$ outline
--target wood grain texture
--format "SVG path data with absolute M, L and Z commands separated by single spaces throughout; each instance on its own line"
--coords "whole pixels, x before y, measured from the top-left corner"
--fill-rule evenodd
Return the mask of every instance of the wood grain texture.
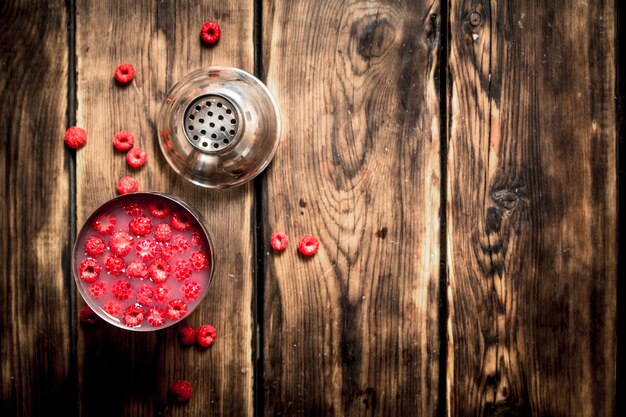
M 218 330 L 218 340 L 210 350 L 183 349 L 178 340 L 176 327 L 150 334 L 136 334 L 101 323 L 93 332 L 79 334 L 79 363 L 82 415 L 218 415 L 243 416 L 252 414 L 252 351 L 253 319 L 251 310 L 253 295 L 252 258 L 252 187 L 248 185 L 229 191 L 208 191 L 195 186 L 174 174 L 161 155 L 156 139 L 155 122 L 161 101 L 172 84 L 193 70 L 213 64 L 236 66 L 251 71 L 253 67 L 253 0 L 227 3 L 222 1 L 78 1 L 77 8 L 78 102 L 78 123 L 91 132 L 92 144 L 79 154 L 77 174 L 78 226 L 102 202 L 114 196 L 117 179 L 128 174 L 139 180 L 141 189 L 167 192 L 182 197 L 205 215 L 216 246 L 216 271 L 210 294 L 187 321 L 194 326 L 211 322 Z M 111 141 L 115 132 L 124 129 L 134 132 L 141 146 L 147 150 L 149 163 L 138 171 L 128 168 L 123 154 L 115 153 Z M 168 386 L 176 379 L 189 379 L 196 393 L 190 403 L 182 407 L 172 403 L 167 397 Z M 213 49 L 202 46 L 199 37 L 200 27 L 205 20 L 217 20 L 222 28 L 222 39 Z M 133 84 L 125 88 L 118 87 L 112 79 L 116 66 L 124 62 L 132 63 L 137 71 Z M 103 401 L 102 392 L 115 392 Z
M 263 2 L 263 73 L 283 112 L 283 140 L 267 176 L 263 205 L 267 250 L 272 229 L 284 229 L 291 241 L 285 254 L 267 253 L 264 310 L 264 370 L 265 416 L 324 415 L 348 416 L 365 415 L 436 415 L 438 374 L 437 310 L 439 247 L 439 92 L 436 80 L 440 17 L 438 2 L 392 1 L 349 2 L 276 0 Z M 309 260 L 296 255 L 297 238 L 307 232 L 320 238 L 320 251 Z
M 2 177 L 0 192 L 0 396 L 0 415 L 44 415 L 53 412 L 59 415 L 69 415 L 75 408 L 75 398 L 70 380 L 69 272 L 64 258 L 68 255 L 68 178 L 70 151 L 63 145 L 63 136 L 66 126 L 67 84 L 67 43 L 66 12 L 63 1 L 50 1 L 43 7 L 28 1 L 8 1 L 0 4 L 0 103 L 0 170 Z
M 529 0 L 511 2 L 451 0 L 450 4 L 451 48 L 449 60 L 450 124 L 448 168 L 448 254 L 450 318 L 449 325 L 448 399 L 450 416 L 613 416 L 615 408 L 616 212 L 615 61 L 614 2 L 548 2 Z

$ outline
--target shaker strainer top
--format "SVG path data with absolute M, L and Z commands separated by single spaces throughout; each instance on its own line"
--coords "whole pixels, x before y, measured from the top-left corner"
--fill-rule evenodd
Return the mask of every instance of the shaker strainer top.
M 274 155 L 280 139 L 280 123 L 278 106 L 264 84 L 254 76 L 240 69 L 225 67 L 208 67 L 191 73 L 175 84 L 168 93 L 162 104 L 157 123 L 159 135 L 159 144 L 165 158 L 174 170 L 188 180 L 200 186 L 212 188 L 225 188 L 238 185 L 251 180 L 265 169 Z
M 230 144 L 234 143 L 240 124 L 240 119 L 237 108 L 225 97 L 217 95 L 206 95 L 197 98 L 188 106 L 185 112 L 184 122 L 184 131 L 191 144 L 202 151 L 207 152 L 212 152 L 222 150 Z

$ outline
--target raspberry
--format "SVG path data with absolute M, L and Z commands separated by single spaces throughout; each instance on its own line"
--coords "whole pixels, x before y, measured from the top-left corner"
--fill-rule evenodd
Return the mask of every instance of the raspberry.
M 298 243 L 298 250 L 302 255 L 307 256 L 313 256 L 318 250 L 319 246 L 319 242 L 317 238 L 311 235 L 303 235 L 300 239 Z
M 204 245 L 203 240 L 203 239 L 199 233 L 194 231 L 192 234 L 191 244 L 195 247 L 200 248 Z
M 195 251 L 197 252 L 192 253 L 190 259 L 190 261 L 193 267 L 196 271 L 201 271 L 206 269 L 209 262 L 207 257 L 204 253 L 200 251 Z
M 181 291 L 184 298 L 188 301 L 192 301 L 197 299 L 200 294 L 201 288 L 200 284 L 195 281 L 185 283 L 181 287 Z
M 190 228 L 191 224 L 191 218 L 189 214 L 184 212 L 177 212 L 172 214 L 170 221 L 171 226 L 176 230 L 180 231 L 184 231 Z
M 202 26 L 200 34 L 202 41 L 210 45 L 215 44 L 220 39 L 221 31 L 220 26 L 216 22 L 210 21 L 209 22 L 205 22 Z
M 178 235 L 173 237 L 171 242 L 170 244 L 173 249 L 177 252 L 181 254 L 185 253 L 188 249 L 189 245 L 189 241 L 183 236 L 182 235 Z
M 134 168 L 138 168 L 142 166 L 146 163 L 147 159 L 147 155 L 145 150 L 141 148 L 134 148 L 127 152 L 126 160 L 129 165 Z
M 91 258 L 87 258 L 81 262 L 79 270 L 79 274 L 82 280 L 88 283 L 93 283 L 99 278 L 101 270 L 101 266 L 99 264 L 96 260 Z
M 84 129 L 74 126 L 66 130 L 64 137 L 64 141 L 67 146 L 74 149 L 79 149 L 83 147 L 86 143 L 87 139 L 87 133 Z
M 279 251 L 283 251 L 286 249 L 288 242 L 288 238 L 286 234 L 282 231 L 278 230 L 272 233 L 271 238 L 271 245 L 274 250 Z
M 198 328 L 197 333 L 197 341 L 200 346 L 205 347 L 210 347 L 214 343 L 216 336 L 216 330 L 213 326 L 209 325 L 203 325 Z
M 171 259 L 174 254 L 174 249 L 172 246 L 168 245 L 162 245 L 160 249 L 160 257 L 165 260 L 167 260 Z
M 132 193 L 138 191 L 139 186 L 137 181 L 133 178 L 127 176 L 122 178 L 118 182 L 117 186 L 117 190 L 120 195 L 125 194 Z
M 126 275 L 130 278 L 141 279 L 145 279 L 148 277 L 149 273 L 148 269 L 146 265 L 143 261 L 139 260 L 135 260 L 128 265 L 126 269 Z
M 111 252 L 115 254 L 120 256 L 124 256 L 130 252 L 132 248 L 133 237 L 125 231 L 118 231 L 113 234 L 109 240 L 109 245 Z
M 96 236 L 90 236 L 85 243 L 85 251 L 88 255 L 93 257 L 97 257 L 103 254 L 106 249 L 106 245 L 104 241 L 100 237 Z
M 134 304 L 136 305 L 131 305 L 124 310 L 123 320 L 126 325 L 130 327 L 134 327 L 138 326 L 143 322 L 144 316 L 144 311 L 142 306 Z
M 119 279 L 113 283 L 111 291 L 114 297 L 122 301 L 128 300 L 131 296 L 133 292 L 131 285 L 129 281 L 124 279 Z
M 110 315 L 115 317 L 119 317 L 120 314 L 122 309 L 122 304 L 117 301 L 113 299 L 111 299 L 106 302 L 103 307 L 106 313 Z
M 154 241 L 150 240 L 140 240 L 136 246 L 136 251 L 138 255 L 141 259 L 145 261 L 149 261 L 153 259 L 159 250 L 157 245 Z
M 105 258 L 105 268 L 109 274 L 114 276 L 119 275 L 125 266 L 125 262 L 123 258 L 118 257 L 114 255 L 110 255 Z
M 158 327 L 162 326 L 165 322 L 165 312 L 162 308 L 156 307 L 150 307 L 146 313 L 146 317 L 149 323 L 154 327 Z
M 92 226 L 98 233 L 103 234 L 109 234 L 113 232 L 115 228 L 116 224 L 116 220 L 114 217 L 105 214 L 96 218 L 92 224 Z
M 171 291 L 169 287 L 167 285 L 163 284 L 159 284 L 155 286 L 154 295 L 154 300 L 158 302 L 168 302 L 171 297 Z
M 196 331 L 193 327 L 189 326 L 183 326 L 179 329 L 180 339 L 180 340 L 183 345 L 190 345 L 194 343 L 196 338 Z
M 165 260 L 161 259 L 156 259 L 150 264 L 149 268 L 149 272 L 150 276 L 155 283 L 162 283 L 168 280 L 170 273 L 171 269 L 169 264 Z
M 153 217 L 161 219 L 165 218 L 169 215 L 170 211 L 166 203 L 161 201 L 154 201 L 148 204 L 148 210 Z
M 187 310 L 187 306 L 185 302 L 179 299 L 175 299 L 170 301 L 167 306 L 166 315 L 169 318 L 173 320 L 178 320 L 182 318 L 185 314 Z
M 140 236 L 144 236 L 150 233 L 152 227 L 152 223 L 150 218 L 142 216 L 140 216 L 132 219 L 129 224 L 129 230 L 134 234 Z
M 165 242 L 170 240 L 172 236 L 170 225 L 166 223 L 161 223 L 157 225 L 156 225 L 153 231 L 153 233 L 155 241 L 160 242 Z
M 136 202 L 130 202 L 126 204 L 125 203 L 124 208 L 125 212 L 130 216 L 143 216 L 144 212 L 144 209 L 142 205 Z
M 93 282 L 89 287 L 89 291 L 94 298 L 102 298 L 106 293 L 106 282 Z
M 115 73 L 115 77 L 116 81 L 122 84 L 126 84 L 130 82 L 134 77 L 135 71 L 134 67 L 130 64 L 121 64 L 116 68 Z
M 89 327 L 95 325 L 97 321 L 97 316 L 95 313 L 89 306 L 86 305 L 80 310 L 79 315 L 79 320 L 81 324 L 81 325 Z
M 182 282 L 186 280 L 191 276 L 192 272 L 192 267 L 191 263 L 187 260 L 180 260 L 175 263 L 174 269 L 174 275 L 178 281 Z
M 177 401 L 182 402 L 188 402 L 192 395 L 192 386 L 188 381 L 184 380 L 180 380 L 175 382 L 174 382 L 170 388 L 170 392 Z
M 139 303 L 146 306 L 150 306 L 153 302 L 154 292 L 153 288 L 149 285 L 143 285 L 138 289 L 136 298 L 138 303 Z
M 135 139 L 133 134 L 127 131 L 121 131 L 116 133 L 113 140 L 114 148 L 119 151 L 126 151 L 132 148 L 134 144 Z

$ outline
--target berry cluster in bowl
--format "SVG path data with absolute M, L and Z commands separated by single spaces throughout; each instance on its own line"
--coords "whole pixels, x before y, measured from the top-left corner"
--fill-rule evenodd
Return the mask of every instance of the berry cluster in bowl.
M 205 296 L 213 271 L 212 246 L 207 232 L 192 209 L 174 197 L 156 193 L 134 193 L 121 196 L 107 202 L 92 214 L 79 233 L 74 250 L 74 273 L 79 291 L 89 306 L 103 319 L 117 326 L 140 331 L 156 330 L 179 322 L 191 313 Z

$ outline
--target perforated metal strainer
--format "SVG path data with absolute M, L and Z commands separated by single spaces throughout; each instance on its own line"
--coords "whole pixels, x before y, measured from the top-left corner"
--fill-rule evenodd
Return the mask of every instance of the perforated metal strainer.
M 192 73 L 173 86 L 161 107 L 157 124 L 161 149 L 166 159 L 175 171 L 197 185 L 213 188 L 225 188 L 241 184 L 250 180 L 263 171 L 272 159 L 279 141 L 279 110 L 268 90 L 257 78 L 238 68 L 210 67 Z

